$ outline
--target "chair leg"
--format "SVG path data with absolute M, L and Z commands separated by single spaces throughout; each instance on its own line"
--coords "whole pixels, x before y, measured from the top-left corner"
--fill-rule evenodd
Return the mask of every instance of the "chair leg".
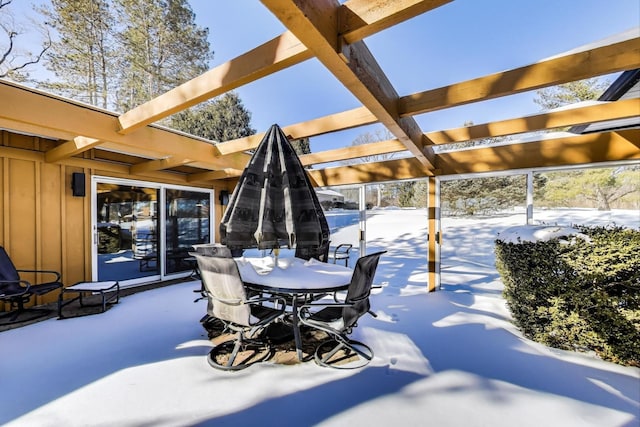
M 245 341 L 243 336 L 240 333 L 237 338 L 223 343 L 214 347 L 208 354 L 207 359 L 210 366 L 217 369 L 229 371 L 235 371 L 242 370 L 254 364 L 267 360 L 273 355 L 273 351 L 270 346 L 251 340 Z M 247 354 L 241 354 L 246 351 L 250 352 Z M 228 356 L 227 361 L 223 360 Z
M 230 356 L 226 366 L 230 369 L 233 367 L 233 364 L 237 356 L 239 350 L 242 344 L 241 339 L 237 339 L 235 342 L 234 348 L 233 348 L 231 356 Z
M 337 369 L 354 369 L 366 366 L 373 359 L 373 352 L 371 348 L 362 342 L 346 339 L 342 337 L 335 337 L 319 345 L 316 350 L 314 357 L 317 364 L 324 367 L 329 367 Z M 343 350 L 343 354 L 340 353 Z

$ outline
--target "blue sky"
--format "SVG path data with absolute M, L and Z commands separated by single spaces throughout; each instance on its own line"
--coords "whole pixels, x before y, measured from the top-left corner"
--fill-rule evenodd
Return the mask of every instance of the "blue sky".
M 398 92 L 402 96 L 522 66 L 625 31 L 640 25 L 640 3 L 636 0 L 483 0 L 456 0 L 448 4 L 370 37 L 365 42 Z M 313 59 L 237 90 L 246 106 L 252 113 L 252 124 L 261 132 L 274 122 L 283 126 L 361 106 L 317 60 Z M 214 57 L 213 65 L 218 65 L 282 33 L 286 28 L 257 1 L 223 1 L 191 0 L 198 24 L 209 27 Z M 536 93 L 532 92 L 491 101 L 415 116 L 424 132 L 460 126 L 469 120 L 478 123 L 536 113 L 540 107 L 532 101 Z M 371 126 L 312 138 L 312 150 L 317 151 L 349 145 L 358 134 L 377 127 Z
M 612 36 L 640 25 L 640 3 L 636 0 L 457 0 L 366 39 L 366 43 L 400 96 L 435 88 L 530 64 L 551 56 Z M 260 133 L 274 123 L 284 126 L 358 107 L 359 103 L 317 60 L 312 59 L 236 90 L 252 116 L 252 124 Z M 198 24 L 209 28 L 211 48 L 215 51 L 212 67 L 225 62 L 267 41 L 286 30 L 283 26 L 258 0 L 190 0 Z M 416 120 L 424 132 L 460 126 L 469 121 L 479 123 L 536 113 L 540 107 L 532 101 L 536 92 L 532 92 L 416 116 Z M 314 152 L 349 145 L 361 133 L 377 129 L 377 125 L 312 138 L 311 147 Z M 26 0 L 15 0 L 19 8 L 34 2 Z

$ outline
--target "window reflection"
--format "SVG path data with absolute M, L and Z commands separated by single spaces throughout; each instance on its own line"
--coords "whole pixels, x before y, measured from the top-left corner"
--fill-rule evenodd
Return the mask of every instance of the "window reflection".
M 189 254 L 194 244 L 210 243 L 210 193 L 175 189 L 166 189 L 166 238 L 165 242 L 166 248 L 166 273 L 168 274 L 191 270 L 195 267 L 195 261 Z
M 126 280 L 160 274 L 157 254 L 158 229 L 157 224 L 157 203 L 159 190 L 155 188 L 105 183 L 97 183 L 97 210 L 98 260 L 98 280 Z

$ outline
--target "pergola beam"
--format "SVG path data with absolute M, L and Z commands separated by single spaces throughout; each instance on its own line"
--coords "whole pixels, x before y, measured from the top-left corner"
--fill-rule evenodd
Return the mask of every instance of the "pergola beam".
M 103 142 L 98 139 L 89 138 L 78 136 L 71 140 L 66 142 L 49 150 L 45 154 L 45 161 L 51 163 L 72 157 L 101 144 Z
M 364 107 L 359 107 L 354 109 L 283 127 L 282 128 L 283 132 L 294 139 L 305 138 L 353 128 L 377 122 L 377 118 Z M 266 133 L 263 132 L 249 136 L 216 144 L 215 149 L 220 156 L 224 156 L 235 153 L 253 149 L 257 147 Z
M 233 169 L 227 169 L 209 172 L 205 172 L 192 174 L 187 177 L 187 181 L 191 183 L 196 182 L 204 182 L 237 177 L 241 176 L 243 170 Z
M 131 166 L 129 169 L 130 174 L 135 175 L 143 174 L 149 172 L 173 168 L 173 167 L 182 166 L 194 162 L 193 159 L 176 158 L 170 157 L 171 158 L 166 158 L 154 160 L 146 162 L 142 162 Z
M 605 102 L 593 105 L 583 106 L 516 118 L 427 133 L 426 136 L 436 144 L 443 144 L 461 142 L 477 139 L 506 136 L 511 135 L 548 129 L 561 128 L 616 119 L 623 119 L 637 116 L 640 112 L 640 99 L 636 98 L 610 102 Z
M 0 109 L 0 121 L 12 122 L 17 124 L 14 129 L 23 124 L 32 129 L 37 127 L 43 135 L 62 133 L 69 133 L 111 143 L 109 147 L 119 146 L 121 151 L 144 152 L 147 156 L 161 158 L 169 156 L 184 158 L 196 158 L 221 168 L 236 167 L 243 168 L 246 163 L 245 155 L 226 156 L 224 160 L 216 158 L 212 143 L 178 133 L 154 127 L 145 127 L 134 135 L 122 135 L 117 132 L 117 116 L 61 98 L 42 93 L 34 89 L 22 87 L 3 80 L 0 84 L 0 97 L 5 105 L 11 105 L 11 108 Z
M 601 75 L 638 68 L 640 67 L 640 38 L 636 37 L 620 42 L 576 53 L 553 58 L 527 66 L 474 79 L 448 86 L 404 96 L 397 102 L 400 116 L 405 117 L 496 98 Z
M 359 158 L 363 158 L 388 154 L 399 152 L 406 151 L 406 146 L 396 139 L 357 145 L 348 147 L 301 155 L 299 156 L 301 163 L 305 166 L 316 164 L 325 163 L 348 160 Z
M 332 167 L 319 170 L 308 170 L 309 175 L 317 182 L 318 186 L 332 186 L 356 184 L 382 182 L 404 179 L 422 178 L 427 176 L 421 163 L 416 158 L 409 158 L 368 163 L 362 163 L 346 166 Z
M 619 161 L 640 160 L 640 130 L 635 129 L 616 132 L 606 132 L 549 139 L 542 139 L 532 142 L 473 149 L 438 154 L 436 158 L 439 175 L 451 175 L 503 171 L 518 169 L 528 169 Z M 334 186 L 381 182 L 406 179 L 414 179 L 426 177 L 421 172 L 420 165 L 415 158 L 401 159 L 350 165 L 308 171 L 321 186 Z
M 605 132 L 550 139 L 542 139 L 535 142 L 521 143 L 438 154 L 437 163 L 442 175 L 447 175 L 502 171 L 517 169 L 528 169 L 548 167 L 586 164 L 615 161 L 632 160 L 640 160 L 640 130 L 636 129 L 617 132 Z
M 351 0 L 344 3 L 338 10 L 339 16 L 338 21 L 340 26 L 339 32 L 345 43 L 353 43 L 373 34 L 448 3 L 453 0 L 396 0 L 392 1 L 386 0 Z
M 312 57 L 312 52 L 288 31 L 275 38 L 233 59 L 224 63 L 201 75 L 119 116 L 120 133 L 126 134 L 182 110 L 304 61 Z M 446 3 L 452 0 L 405 0 L 394 2 L 383 0 L 368 1 L 358 0 L 349 0 L 342 7 L 342 37 L 350 43 L 354 42 Z
M 286 32 L 260 46 L 218 66 L 207 72 L 125 113 L 119 116 L 118 120 L 121 134 L 128 134 L 146 125 L 177 112 L 256 80 L 311 58 L 311 54 L 305 46 L 290 32 Z
M 338 19 L 340 4 L 335 0 L 327 0 L 312 2 L 297 3 L 293 0 L 262 0 L 263 4 L 307 46 L 321 63 L 372 113 L 405 145 L 424 167 L 427 174 L 433 169 L 433 153 L 428 146 L 428 142 L 415 121 L 411 117 L 399 118 L 397 104 L 399 96 L 365 44 L 361 41 L 345 45 L 340 42 Z

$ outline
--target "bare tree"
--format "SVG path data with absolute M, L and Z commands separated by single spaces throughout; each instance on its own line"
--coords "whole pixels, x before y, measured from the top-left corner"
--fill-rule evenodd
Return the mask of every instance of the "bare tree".
M 351 145 L 355 146 L 377 142 L 394 139 L 394 135 L 385 128 L 377 129 L 374 133 L 368 132 L 359 135 L 352 141 Z M 375 162 L 389 160 L 394 157 L 395 153 L 389 153 L 385 154 L 381 154 L 377 155 L 365 156 L 355 159 L 344 161 L 340 163 L 347 165 L 349 164 L 362 163 Z
M 13 0 L 0 0 L 0 27 L 2 40 L 0 38 L 0 78 L 9 78 L 19 81 L 23 81 L 28 78 L 24 73 L 28 66 L 38 63 L 51 45 L 51 41 L 48 33 L 46 33 L 46 40 L 42 45 L 41 50 L 36 54 L 18 49 L 17 42 L 18 37 L 23 34 L 14 21 L 12 14 L 6 11 Z

